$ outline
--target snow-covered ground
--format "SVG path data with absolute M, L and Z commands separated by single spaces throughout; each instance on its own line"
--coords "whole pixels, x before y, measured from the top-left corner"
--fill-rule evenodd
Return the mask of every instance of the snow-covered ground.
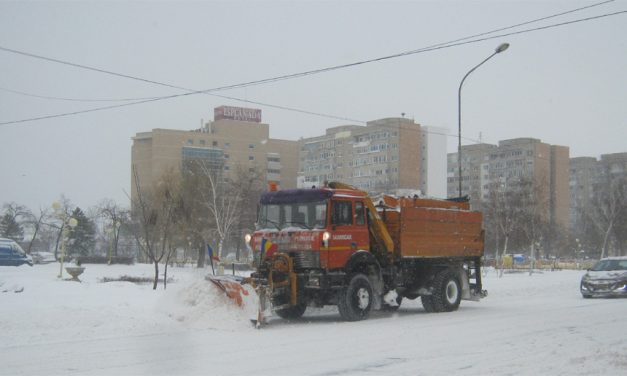
M 341 321 L 335 308 L 309 309 L 302 319 L 290 322 L 273 317 L 269 325 L 259 330 L 253 328 L 246 316 L 203 277 L 208 271 L 185 268 L 169 268 L 169 274 L 174 280 L 164 292 L 162 285 L 156 292 L 147 284 L 140 285 L 128 282 L 101 282 L 103 277 L 116 278 L 124 275 L 151 277 L 151 265 L 118 266 L 87 265 L 81 283 L 57 279 L 59 264 L 0 268 L 0 375 L 260 375 L 627 375 L 627 299 L 582 299 L 578 290 L 581 271 L 507 274 L 500 278 L 490 271 L 484 280 L 490 296 L 480 302 L 464 302 L 456 313 L 426 314 L 418 301 L 404 301 L 397 313 L 374 312 L 367 321 L 349 323 Z

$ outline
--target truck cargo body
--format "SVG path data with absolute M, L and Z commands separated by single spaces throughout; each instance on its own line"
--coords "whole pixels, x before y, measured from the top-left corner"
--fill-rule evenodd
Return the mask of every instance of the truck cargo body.
M 397 204 L 397 210 L 388 206 L 380 206 L 379 213 L 394 243 L 395 250 L 398 250 L 400 257 L 470 257 L 483 255 L 482 220 L 481 213 L 467 210 L 467 203 L 460 203 L 442 200 L 411 198 L 401 198 Z
M 420 296 L 426 310 L 432 312 L 456 310 L 462 298 L 476 300 L 481 296 L 480 259 L 483 254 L 483 232 L 481 228 L 481 213 L 469 211 L 467 203 L 441 200 L 384 197 L 375 204 L 364 192 L 341 185 L 330 188 L 288 190 L 265 193 L 261 198 L 257 230 L 253 233 L 249 244 L 254 253 L 257 271 L 251 276 L 261 295 L 265 295 L 281 317 L 292 318 L 303 314 L 307 306 L 337 305 L 343 318 L 352 321 L 366 318 L 371 309 L 397 309 L 403 298 L 414 299 Z

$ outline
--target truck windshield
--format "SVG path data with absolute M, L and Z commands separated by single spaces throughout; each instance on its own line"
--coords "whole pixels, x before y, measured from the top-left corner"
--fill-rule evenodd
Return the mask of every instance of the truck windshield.
M 306 229 L 322 229 L 326 227 L 327 201 L 320 201 L 318 202 L 280 204 L 262 204 L 259 215 L 258 221 L 256 226 L 258 230 L 263 229 L 277 229 L 279 230 L 291 227 L 296 227 Z

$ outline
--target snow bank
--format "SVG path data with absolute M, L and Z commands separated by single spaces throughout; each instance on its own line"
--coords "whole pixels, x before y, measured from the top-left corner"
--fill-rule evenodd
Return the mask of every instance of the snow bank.
M 151 277 L 151 265 L 113 266 L 88 264 L 80 283 L 57 279 L 59 264 L 15 268 L 0 267 L 0 284 L 23 288 L 22 293 L 0 292 L 0 362 L 3 375 L 170 375 L 307 375 L 443 375 L 623 375 L 627 374 L 627 328 L 624 323 L 627 299 L 582 299 L 578 286 L 584 271 L 504 274 L 500 279 L 495 270 L 487 269 L 483 280 L 490 296 L 478 303 L 464 301 L 456 313 L 427 314 L 417 300 L 404 299 L 396 313 L 373 312 L 368 321 L 343 322 L 335 309 L 308 309 L 302 319 L 289 321 L 275 318 L 261 330 L 253 330 L 246 313 L 203 277 L 209 271 L 190 268 L 169 268 L 168 274 L 175 281 L 153 292 L 151 285 L 126 282 L 100 283 L 103 277 L 115 278 L 120 276 Z
M 168 291 L 158 305 L 160 310 L 173 319 L 187 327 L 202 329 L 213 329 L 236 330 L 254 328 L 250 321 L 256 311 L 256 307 L 250 305 L 240 308 L 234 301 L 227 297 L 225 293 L 211 282 L 206 280 L 204 273 L 195 273 L 192 277 L 175 285 L 169 285 Z
M 132 265 L 85 265 L 85 271 L 80 277 L 81 283 L 70 281 L 67 273 L 59 280 L 59 263 L 41 265 L 12 267 L 0 267 L 0 342 L 4 345 L 19 346 L 46 342 L 54 339 L 111 338 L 119 336 L 139 336 L 187 328 L 220 329 L 229 330 L 253 328 L 246 312 L 232 303 L 223 293 L 204 278 L 208 271 L 191 268 L 168 268 L 168 279 L 173 279 L 164 291 L 161 283 L 155 291 L 150 283 L 136 283 L 120 281 L 103 282 L 103 278 L 116 279 L 125 276 L 147 279 L 154 277 L 153 265 L 140 264 Z

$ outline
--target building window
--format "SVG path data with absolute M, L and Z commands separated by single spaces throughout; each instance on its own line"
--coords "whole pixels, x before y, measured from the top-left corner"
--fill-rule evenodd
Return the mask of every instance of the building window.
M 222 151 L 218 149 L 203 148 L 195 147 L 188 147 L 186 146 L 182 148 L 182 153 L 183 167 L 186 169 L 190 161 L 200 161 L 207 164 L 208 167 L 213 170 L 222 170 L 224 159 Z
M 249 161 L 253 161 L 254 160 L 254 156 L 249 156 L 248 159 Z
M 216 147 L 217 145 L 218 147 L 218 142 L 217 141 L 213 141 L 212 144 L 212 146 Z
M 254 144 L 250 144 L 248 145 L 249 149 L 254 149 L 255 147 L 255 145 Z
M 192 139 L 188 139 L 187 141 L 187 145 L 193 145 L 193 140 Z
M 205 142 L 206 144 L 205 140 L 201 140 L 199 141 L 201 146 L 205 146 Z

